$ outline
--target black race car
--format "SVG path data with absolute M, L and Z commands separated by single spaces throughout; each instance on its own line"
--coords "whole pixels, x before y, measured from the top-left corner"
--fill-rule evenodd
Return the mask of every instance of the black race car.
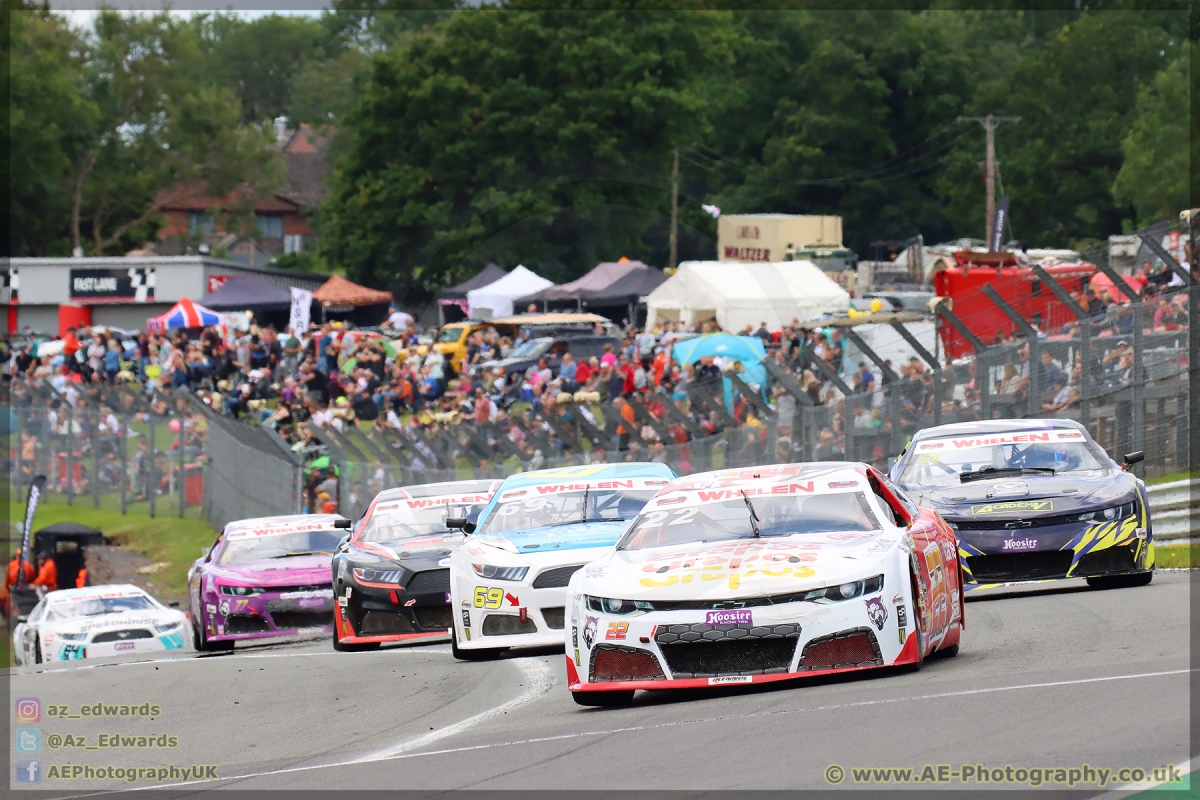
M 1122 465 L 1113 461 L 1077 421 L 1061 419 L 1017 419 L 951 424 L 923 430 L 912 439 L 891 470 L 891 477 L 914 496 L 918 504 L 937 510 L 956 532 L 966 590 L 1029 581 L 1086 578 L 1091 586 L 1110 587 L 1147 585 L 1153 579 L 1154 549 L 1145 484 L 1125 468 L 1142 460 L 1142 452 L 1127 454 Z
M 335 651 L 375 649 L 383 643 L 447 635 L 451 625 L 449 555 L 465 538 L 462 531 L 448 529 L 446 517 L 474 520 L 500 484 L 500 480 L 470 480 L 412 486 L 385 490 L 375 498 L 353 533 L 339 543 L 331 564 L 335 601 L 333 642 Z

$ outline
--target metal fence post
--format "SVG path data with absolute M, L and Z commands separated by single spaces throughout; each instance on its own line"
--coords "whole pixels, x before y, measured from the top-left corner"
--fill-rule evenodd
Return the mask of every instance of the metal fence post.
M 23 409 L 14 407 L 15 433 L 16 446 L 15 451 L 15 469 L 13 475 L 13 485 L 10 497 L 19 497 L 22 485 L 23 469 L 24 465 L 23 458 Z
M 157 454 L 155 442 L 156 421 L 153 416 L 148 415 L 149 423 L 148 445 L 149 449 L 149 464 L 146 475 L 147 491 L 149 506 L 149 516 L 154 519 L 156 512 L 156 502 L 158 483 L 156 475 L 157 469 Z
M 66 455 L 66 470 L 67 504 L 73 506 L 74 494 L 74 483 L 73 479 L 74 467 L 74 458 L 73 445 L 74 439 L 72 435 L 74 428 L 74 416 L 72 407 L 67 403 L 66 408 L 66 433 L 64 440 Z
M 97 509 L 100 507 L 100 483 L 99 479 L 100 471 L 99 451 L 100 437 L 99 425 L 100 419 L 100 413 L 98 408 L 90 413 L 91 427 L 90 443 L 92 450 L 92 464 L 91 483 L 93 491 L 93 507 Z
M 129 425 L 122 414 L 118 419 L 120 430 L 118 434 L 117 444 L 119 448 L 121 469 L 120 480 L 120 509 L 122 516 L 127 513 L 128 460 Z
M 177 445 L 179 451 L 178 462 L 178 477 L 177 481 L 178 491 L 178 517 L 183 518 L 185 514 L 186 501 L 185 442 L 185 425 L 182 411 L 177 408 L 176 417 L 179 422 Z

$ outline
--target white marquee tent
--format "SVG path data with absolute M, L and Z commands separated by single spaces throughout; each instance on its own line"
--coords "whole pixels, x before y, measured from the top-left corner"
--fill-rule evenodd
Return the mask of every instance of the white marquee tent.
M 488 318 L 507 317 L 513 314 L 513 301 L 518 298 L 534 294 L 554 285 L 552 282 L 519 265 L 505 276 L 486 286 L 467 292 L 468 312 L 472 318 Z
M 736 332 L 749 325 L 757 329 L 764 320 L 770 330 L 777 330 L 795 318 L 802 320 L 826 313 L 844 313 L 850 304 L 850 296 L 811 261 L 767 263 L 750 263 L 707 261 L 690 261 L 681 263 L 677 272 L 647 297 L 648 325 L 655 325 L 663 320 L 680 321 L 689 324 L 715 318 L 723 330 Z

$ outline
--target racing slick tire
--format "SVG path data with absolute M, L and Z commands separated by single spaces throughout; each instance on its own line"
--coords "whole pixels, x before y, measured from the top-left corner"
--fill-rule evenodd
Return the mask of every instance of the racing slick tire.
M 902 666 L 900 670 L 904 673 L 913 673 L 918 672 L 922 669 L 925 659 L 921 649 L 922 631 L 919 598 L 919 586 L 916 576 L 910 572 L 910 580 L 914 602 L 912 610 L 914 626 L 914 631 L 917 641 L 917 661 Z
M 231 652 L 234 648 L 234 641 L 212 642 L 207 641 L 202 631 L 193 623 L 192 628 L 194 649 L 199 652 Z
M 943 658 L 949 658 L 957 656 L 959 653 L 960 647 L 958 642 L 953 645 L 937 650 L 934 655 Z
M 1131 588 L 1149 585 L 1152 581 L 1154 574 L 1152 570 L 1147 572 L 1130 575 L 1104 576 L 1090 577 L 1086 579 L 1088 585 L 1095 588 L 1103 589 Z
M 471 649 L 473 650 L 461 649 L 458 646 L 456 633 L 452 632 L 451 637 L 451 651 L 453 657 L 460 660 L 473 661 L 483 661 L 495 659 L 509 648 Z
M 340 642 L 337 634 L 336 625 L 332 635 L 333 650 L 340 652 L 360 652 L 378 650 L 382 644 L 378 642 L 368 643 L 344 643 Z
M 583 706 L 598 707 L 619 707 L 629 705 L 632 701 L 635 694 L 634 690 L 621 690 L 617 691 L 593 692 L 571 692 L 572 698 L 576 704 Z

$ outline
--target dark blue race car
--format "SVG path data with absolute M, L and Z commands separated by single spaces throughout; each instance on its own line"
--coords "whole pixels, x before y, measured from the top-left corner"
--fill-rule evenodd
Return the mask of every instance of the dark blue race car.
M 1078 422 L 1060 419 L 996 420 L 946 425 L 919 431 L 893 466 L 890 476 L 922 505 L 936 510 L 956 532 L 966 590 L 1030 581 L 1086 578 L 1090 585 L 1109 588 L 1150 584 L 1154 571 L 1154 548 L 1145 484 L 1125 468 L 1143 459 L 1140 452 L 1126 455 L 1124 465 L 1113 461 Z

